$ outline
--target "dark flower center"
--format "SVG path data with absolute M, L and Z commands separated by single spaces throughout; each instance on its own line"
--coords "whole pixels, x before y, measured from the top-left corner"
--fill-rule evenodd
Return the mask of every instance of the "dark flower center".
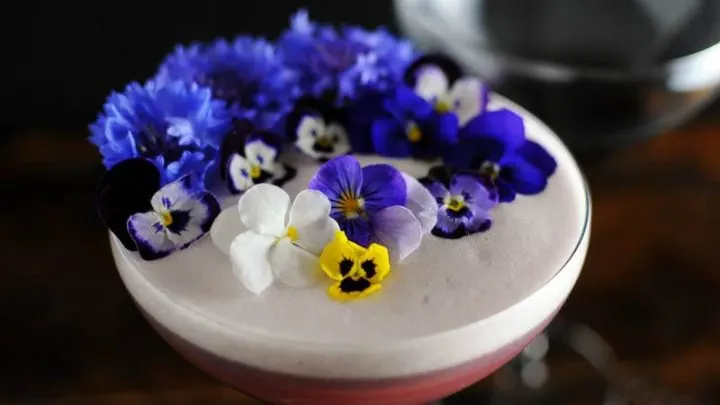
M 339 287 L 342 292 L 345 293 L 362 292 L 371 287 L 371 284 L 369 280 L 361 277 L 357 279 L 353 279 L 352 277 L 348 277 L 343 279 L 340 283 Z
M 260 89 L 259 83 L 242 76 L 235 70 L 227 68 L 228 69 L 220 69 L 207 73 L 199 73 L 195 79 L 198 84 L 203 86 L 210 87 L 214 98 L 223 100 L 229 103 L 236 103 L 245 108 L 255 108 L 255 96 Z
M 162 218 L 162 222 L 165 227 L 172 233 L 179 234 L 186 230 L 187 226 L 190 221 L 190 215 L 189 211 L 176 210 L 174 211 L 165 212 L 161 214 Z
M 479 171 L 482 175 L 487 176 L 490 180 L 494 182 L 498 177 L 500 173 L 501 169 L 500 165 L 494 162 L 488 161 L 484 161 L 480 166 Z
M 138 134 L 136 147 L 138 152 L 141 157 L 150 158 L 154 158 L 160 156 L 164 156 L 165 165 L 180 159 L 183 149 L 178 143 L 177 138 L 165 135 L 163 131 L 159 131 L 151 126 L 147 126 Z

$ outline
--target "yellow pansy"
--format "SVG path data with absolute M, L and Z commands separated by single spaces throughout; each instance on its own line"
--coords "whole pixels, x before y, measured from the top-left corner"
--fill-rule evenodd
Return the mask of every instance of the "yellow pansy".
M 391 272 L 388 249 L 380 244 L 372 244 L 367 248 L 358 245 L 348 239 L 344 232 L 338 230 L 333 241 L 326 245 L 320 257 L 321 269 L 333 280 L 337 282 L 328 289 L 329 296 L 339 300 L 352 300 L 367 296 L 381 289 L 380 282 Z

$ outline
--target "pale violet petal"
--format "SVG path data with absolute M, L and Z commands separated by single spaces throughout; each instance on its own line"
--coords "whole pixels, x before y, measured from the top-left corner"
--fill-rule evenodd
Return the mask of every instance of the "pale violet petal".
M 238 202 L 238 208 L 241 220 L 247 228 L 257 233 L 268 236 L 281 237 L 285 230 L 285 221 L 290 204 L 290 197 L 282 188 L 269 184 L 258 184 L 247 190 L 240 198 Z
M 255 294 L 260 294 L 273 283 L 274 278 L 271 266 L 268 258 L 270 249 L 275 242 L 274 238 L 248 231 L 237 236 L 233 241 L 230 247 L 230 256 L 234 274 L 243 285 L 250 291 Z
M 168 237 L 166 228 L 162 226 L 161 219 L 156 213 L 152 212 L 134 214 L 128 219 L 127 226 L 129 234 L 136 244 L 141 257 L 146 260 L 152 260 L 166 256 L 176 250 L 176 246 Z
M 229 178 L 229 185 L 232 191 L 237 193 L 246 191 L 253 186 L 254 182 L 251 176 L 252 166 L 245 158 L 238 154 L 233 154 L 230 158 L 227 174 Z
M 465 77 L 456 81 L 450 91 L 448 100 L 458 118 L 459 124 L 462 127 L 473 118 L 482 112 L 481 109 L 485 101 L 483 99 L 484 95 L 483 88 L 484 84 L 476 77 Z
M 424 234 L 428 234 L 434 228 L 437 221 L 438 205 L 436 200 L 426 187 L 421 184 L 417 179 L 403 172 L 402 174 L 407 186 L 407 196 L 406 207 L 413 213 L 420 223 Z
M 230 253 L 230 247 L 234 239 L 240 234 L 246 231 L 247 229 L 240 219 L 240 214 L 238 208 L 234 206 L 222 211 L 213 224 L 210 231 L 211 238 L 216 247 L 222 252 L 229 255 Z
M 391 261 L 398 262 L 406 258 L 420 246 L 423 236 L 423 232 L 421 224 L 415 216 L 408 208 L 401 206 L 392 206 L 375 213 L 372 217 L 372 222 L 374 237 L 374 241 L 387 247 L 390 253 Z
M 314 255 L 293 244 L 288 238 L 283 238 L 277 242 L 270 252 L 270 260 L 272 271 L 278 279 L 288 286 L 297 288 L 306 287 L 314 284 L 320 279 L 321 273 L 319 261 L 319 256 Z
M 303 190 L 296 197 L 290 210 L 288 227 L 294 227 L 297 233 L 297 239 L 295 243 L 312 254 L 319 255 L 323 249 L 333 238 L 336 232 L 339 228 L 337 223 L 330 217 L 331 205 L 327 197 L 322 193 L 316 190 Z
M 177 180 L 167 184 L 158 190 L 151 199 L 151 205 L 154 211 L 159 212 L 163 212 L 177 209 L 181 209 L 193 201 L 194 195 L 192 187 L 192 180 L 190 176 L 186 175 Z
M 314 158 L 320 157 L 320 153 L 313 148 L 315 144 L 317 136 L 325 133 L 325 125 L 324 120 L 320 117 L 312 115 L 306 115 L 301 120 L 296 130 L 296 138 L 295 145 L 304 153 Z
M 443 99 L 448 92 L 449 88 L 448 79 L 443 70 L 436 66 L 428 66 L 421 69 L 418 73 L 414 90 L 418 95 L 429 101 L 433 101 L 439 99 Z
M 259 166 L 264 170 L 270 172 L 273 170 L 275 160 L 277 156 L 277 150 L 273 147 L 268 145 L 261 140 L 258 139 L 247 143 L 244 148 L 244 152 L 247 160 Z

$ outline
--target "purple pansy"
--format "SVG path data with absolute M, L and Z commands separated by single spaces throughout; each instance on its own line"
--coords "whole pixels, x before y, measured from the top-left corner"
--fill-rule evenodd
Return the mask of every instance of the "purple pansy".
M 444 149 L 456 143 L 458 135 L 458 119 L 453 113 L 435 110 L 433 105 L 406 86 L 399 86 L 384 102 L 384 112 L 373 123 L 371 133 L 372 142 L 375 152 L 383 156 L 398 157 L 407 157 L 432 158 L 440 155 Z
M 555 160 L 542 146 L 525 138 L 525 129 L 522 117 L 506 108 L 500 110 L 486 112 L 472 119 L 459 133 L 460 140 L 456 146 L 448 150 L 444 157 L 445 164 L 458 170 L 467 170 L 478 173 L 488 180 L 499 192 L 499 202 L 509 202 L 515 199 L 516 194 L 532 195 L 540 193 L 546 188 L 548 179 L 556 171 L 557 164 Z
M 328 197 L 332 206 L 331 215 L 338 223 L 340 227 L 353 242 L 365 247 L 374 241 L 387 247 L 395 258 L 400 260 L 408 255 L 418 247 L 423 235 L 423 229 L 421 223 L 412 211 L 406 207 L 408 187 L 402 173 L 389 164 L 375 164 L 364 167 L 353 156 L 342 156 L 333 159 L 322 165 L 310 181 L 309 188 L 320 191 Z
M 194 187 L 190 174 L 162 187 L 153 195 L 150 201 L 151 211 L 139 213 L 130 216 L 127 221 L 127 231 L 136 244 L 139 255 L 146 260 L 154 260 L 167 256 L 175 251 L 184 249 L 207 233 L 213 222 L 220 213 L 220 205 L 214 196 L 205 190 Z
M 487 187 L 482 178 L 473 173 L 465 172 L 459 172 L 453 173 L 445 171 L 443 167 L 431 170 L 427 178 L 422 179 L 421 183 L 429 190 L 438 205 L 437 222 L 431 233 L 439 237 L 451 239 L 457 239 L 472 234 L 488 230 L 492 224 L 490 210 L 498 204 L 498 196 L 494 189 Z
M 234 194 L 239 194 L 244 192 L 255 184 L 266 183 L 281 185 L 294 177 L 296 172 L 293 168 L 278 161 L 282 145 L 281 137 L 270 132 L 256 130 L 248 120 L 235 120 L 233 131 L 227 136 L 221 148 L 220 164 L 224 166 L 223 176 L 230 192 Z

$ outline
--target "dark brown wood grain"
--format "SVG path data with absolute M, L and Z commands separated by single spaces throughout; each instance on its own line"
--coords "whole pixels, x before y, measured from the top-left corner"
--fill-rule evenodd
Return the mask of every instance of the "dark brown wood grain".
M 66 137 L 51 131 L 29 131 L 0 152 L 0 178 L 3 190 L 0 207 L 0 403 L 39 404 L 249 404 L 254 403 L 185 363 L 153 332 L 133 306 L 113 266 L 105 231 L 93 211 L 93 191 L 102 170 L 95 149 L 77 136 Z M 692 395 L 708 403 L 720 403 L 720 196 L 720 121 L 708 114 L 685 127 L 617 153 L 585 169 L 592 191 L 594 214 L 590 248 L 585 269 L 562 314 L 567 318 L 582 321 L 601 333 L 616 350 L 625 373 L 652 377 L 660 386 Z M 577 371 L 568 365 L 555 373 L 566 373 L 568 381 L 577 381 Z

